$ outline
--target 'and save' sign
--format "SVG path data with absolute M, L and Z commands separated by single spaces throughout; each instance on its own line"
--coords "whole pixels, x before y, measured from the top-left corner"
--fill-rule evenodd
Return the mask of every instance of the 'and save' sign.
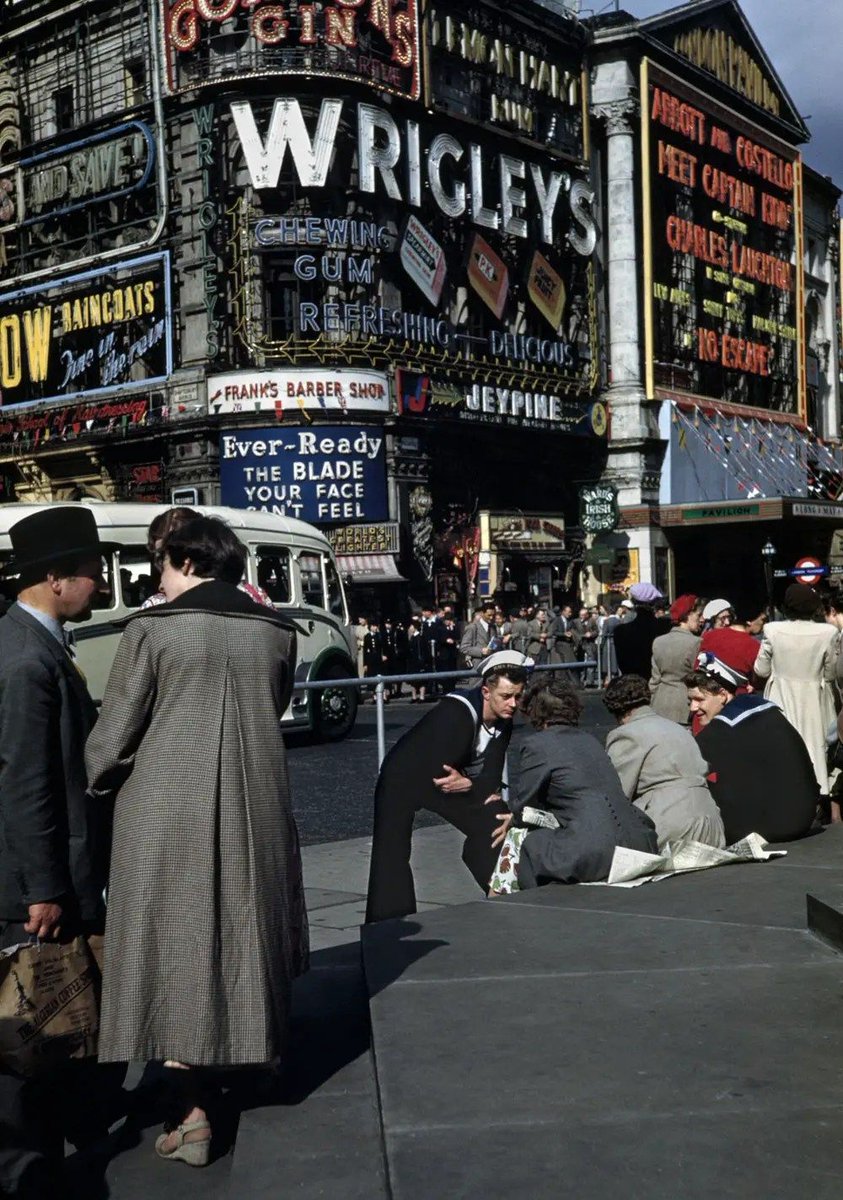
M 318 524 L 326 523 L 383 520 L 387 518 L 384 434 L 382 428 L 350 425 L 334 426 L 322 425 L 308 429 L 280 429 L 276 427 L 222 432 L 220 439 L 221 504 L 228 506 L 269 512 Z

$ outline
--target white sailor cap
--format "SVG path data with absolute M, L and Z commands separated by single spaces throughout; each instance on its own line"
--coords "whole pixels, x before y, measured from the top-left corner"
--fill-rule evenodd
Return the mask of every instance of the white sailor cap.
M 709 651 L 700 651 L 697 656 L 695 665 L 697 670 L 714 679 L 736 688 L 748 686 L 749 676 Z
M 513 650 L 501 650 L 493 653 L 480 662 L 478 668 L 480 675 L 484 677 L 493 670 L 504 666 L 528 669 L 535 665 L 533 659 Z

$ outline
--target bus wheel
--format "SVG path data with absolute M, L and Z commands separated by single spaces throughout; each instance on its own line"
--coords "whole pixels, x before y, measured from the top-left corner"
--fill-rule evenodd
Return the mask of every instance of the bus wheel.
M 314 692 L 313 719 L 313 730 L 319 741 L 338 741 L 346 737 L 355 724 L 359 700 L 358 688 L 352 687 L 330 687 Z M 350 669 L 337 663 L 324 668 L 317 677 L 320 682 L 325 680 L 348 678 Z

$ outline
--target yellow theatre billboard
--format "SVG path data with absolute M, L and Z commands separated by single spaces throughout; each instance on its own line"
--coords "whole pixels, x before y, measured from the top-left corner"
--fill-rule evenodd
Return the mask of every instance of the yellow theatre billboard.
M 703 93 L 645 59 L 641 73 L 646 355 L 648 396 L 661 387 L 758 409 L 803 416 L 805 407 L 801 160 L 794 148 L 731 111 L 708 100 Z
M 165 380 L 172 373 L 172 346 L 169 255 L 165 252 L 8 293 L 0 295 L 0 404 L 4 408 L 116 392 Z

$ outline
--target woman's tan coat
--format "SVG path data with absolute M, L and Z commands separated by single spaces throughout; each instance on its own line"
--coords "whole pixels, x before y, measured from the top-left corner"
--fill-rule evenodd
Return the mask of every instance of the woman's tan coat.
M 291 694 L 296 637 L 272 611 L 255 604 L 229 584 L 214 582 L 199 585 L 171 604 L 148 610 L 130 619 L 113 665 L 99 720 L 86 746 L 90 788 L 103 804 L 115 803 L 114 840 L 108 898 L 100 1059 L 107 1061 L 174 1059 L 190 1065 L 266 1063 L 283 1050 L 291 980 L 306 967 L 307 936 L 297 832 L 291 811 L 284 743 L 278 723 Z
M 689 719 L 689 709 L 687 689 L 683 682 L 684 677 L 693 670 L 700 643 L 700 637 L 677 625 L 667 633 L 655 639 L 652 648 L 652 659 L 650 683 L 652 710 L 658 715 L 687 726 Z

